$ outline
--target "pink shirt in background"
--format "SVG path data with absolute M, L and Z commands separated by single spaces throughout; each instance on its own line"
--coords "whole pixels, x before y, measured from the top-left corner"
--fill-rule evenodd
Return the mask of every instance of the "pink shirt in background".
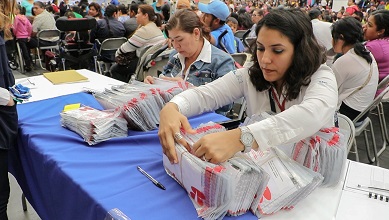
M 366 42 L 366 46 L 368 50 L 370 50 L 377 62 L 379 71 L 379 82 L 384 79 L 388 74 L 389 76 L 389 37 L 385 38 L 384 38 L 368 41 Z
M 20 14 L 15 17 L 13 27 L 13 32 L 17 39 L 21 39 L 30 37 L 32 32 L 32 26 L 31 24 L 25 15 L 22 15 Z

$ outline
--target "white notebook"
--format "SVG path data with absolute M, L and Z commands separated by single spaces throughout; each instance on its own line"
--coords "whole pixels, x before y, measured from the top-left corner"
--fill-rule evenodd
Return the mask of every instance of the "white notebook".
M 369 219 L 380 220 L 389 219 L 389 170 L 382 168 L 352 161 L 350 161 L 348 168 L 340 202 L 336 217 L 337 220 L 365 220 Z

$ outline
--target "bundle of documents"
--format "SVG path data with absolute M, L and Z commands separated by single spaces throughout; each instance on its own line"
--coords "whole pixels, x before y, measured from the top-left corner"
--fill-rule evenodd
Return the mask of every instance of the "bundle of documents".
M 76 109 L 65 111 L 60 113 L 62 126 L 63 126 L 77 133 L 84 138 L 84 139 L 89 145 L 93 145 L 111 138 L 118 137 L 126 137 L 128 134 L 127 125 L 127 121 L 122 117 L 119 109 L 108 111 L 101 111 L 87 106 L 83 106 Z
M 248 154 L 254 162 L 270 175 L 270 178 L 265 190 L 261 198 L 260 203 L 257 207 L 256 215 L 260 218 L 266 215 L 272 214 L 282 209 L 288 209 L 292 208 L 300 201 L 308 195 L 321 184 L 323 177 L 319 174 L 299 164 L 291 159 L 280 150 L 276 148 L 269 148 L 267 151 L 263 152 L 251 150 Z
M 280 149 L 288 156 L 300 164 L 316 172 L 319 172 L 324 178 L 322 186 L 331 186 L 338 183 L 347 157 L 347 140 L 344 136 L 348 136 L 347 131 L 341 130 L 335 127 L 322 129 L 310 137 L 304 139 L 296 143 L 279 146 L 276 146 Z M 274 114 L 263 113 L 259 115 L 254 115 L 246 120 L 244 124 L 247 125 L 270 117 Z
M 341 173 L 345 164 L 347 156 L 347 141 L 344 135 L 348 136 L 345 131 L 335 127 L 320 130 L 312 136 L 302 140 L 297 143 L 278 147 L 283 150 L 287 155 L 300 164 L 310 169 L 323 175 L 324 179 L 322 186 L 331 186 L 337 184 L 340 179 Z
M 155 78 L 154 84 L 146 84 L 142 82 L 135 81 L 131 84 L 126 84 L 118 86 L 112 86 L 112 88 L 103 92 L 98 92 L 93 95 L 105 109 L 114 109 L 119 107 L 121 110 L 123 115 L 128 122 L 129 128 L 133 130 L 140 130 L 145 131 L 157 128 L 157 124 L 159 123 L 159 113 L 163 106 L 173 98 L 177 94 L 188 88 L 189 84 L 184 82 L 174 82 Z
M 239 215 L 243 214 L 248 210 L 255 212 L 268 181 L 268 175 L 248 157 L 241 153 L 236 154 L 232 159 L 220 164 L 214 164 L 204 161 L 190 153 L 184 146 L 176 143 L 176 150 L 179 162 L 178 164 L 171 164 L 164 154 L 163 161 L 166 172 L 180 184 L 186 190 L 194 205 L 199 216 L 205 219 L 220 219 L 227 215 Z M 199 126 L 196 134 L 187 134 L 181 132 L 186 141 L 191 144 L 196 142 L 203 136 L 210 133 L 224 131 L 225 129 L 220 125 L 211 122 Z

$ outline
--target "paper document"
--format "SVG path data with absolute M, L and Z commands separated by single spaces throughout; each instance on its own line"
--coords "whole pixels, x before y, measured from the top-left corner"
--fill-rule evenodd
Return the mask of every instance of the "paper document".
M 84 82 L 88 80 L 89 79 L 80 74 L 75 70 L 67 70 L 65 71 L 53 72 L 43 73 L 44 77 L 45 77 L 54 84 L 71 83 L 80 82 Z
M 389 213 L 389 170 L 379 167 L 374 166 L 352 161 L 350 160 L 340 202 L 337 213 L 337 219 L 342 220 L 352 219 L 353 220 L 371 219 L 378 220 L 388 219 Z

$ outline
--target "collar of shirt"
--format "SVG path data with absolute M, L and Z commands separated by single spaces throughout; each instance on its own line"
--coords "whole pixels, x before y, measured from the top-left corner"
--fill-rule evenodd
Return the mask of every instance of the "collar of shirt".
M 204 63 L 211 63 L 211 53 L 212 51 L 210 42 L 204 38 L 204 43 L 201 51 L 199 55 L 196 59 L 191 65 L 192 66 L 193 65 L 197 70 L 201 68 L 202 67 Z M 176 59 L 177 57 L 180 62 L 182 68 L 180 73 L 179 74 L 184 81 L 186 81 L 188 77 L 191 67 L 188 67 L 185 73 L 183 71 L 185 68 L 185 57 L 178 53 L 174 56 Z M 202 61 L 203 62 L 198 62 L 198 61 Z
M 192 64 L 193 65 L 198 69 L 204 64 L 202 63 L 211 63 L 211 58 L 212 48 L 210 42 L 204 38 L 204 43 L 201 51 L 199 55 L 196 59 Z M 174 57 L 179 59 L 180 62 L 183 69 L 184 69 L 185 65 L 185 57 L 182 55 L 178 53 L 174 55 Z M 202 61 L 203 62 L 198 62 L 198 61 Z M 189 69 L 188 67 L 187 72 Z

